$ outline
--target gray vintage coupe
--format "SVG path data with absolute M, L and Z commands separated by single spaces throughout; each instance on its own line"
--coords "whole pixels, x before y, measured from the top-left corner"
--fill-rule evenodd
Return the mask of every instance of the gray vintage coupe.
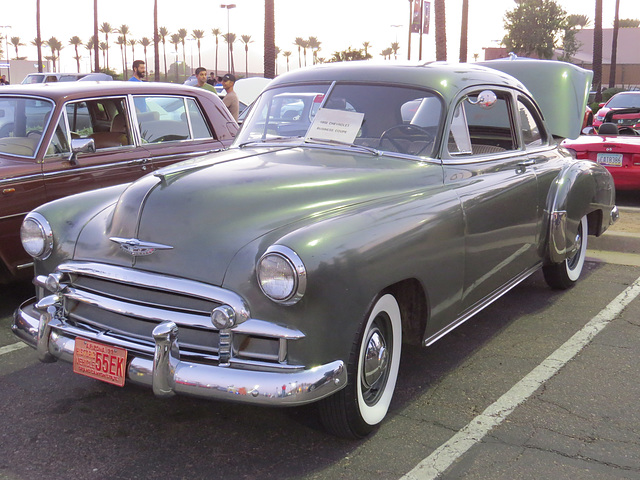
M 590 84 L 590 72 L 560 62 L 509 60 L 477 65 L 344 63 L 298 70 L 276 78 L 253 107 L 230 150 L 169 166 L 129 184 L 68 197 L 43 205 L 27 215 L 21 230 L 23 246 L 35 260 L 36 298 L 23 304 L 15 314 L 13 329 L 44 361 L 69 360 L 77 373 L 122 386 L 126 381 L 151 387 L 157 396 L 183 394 L 269 406 L 292 406 L 318 401 L 320 418 L 331 433 L 347 437 L 366 436 L 385 418 L 394 393 L 403 343 L 430 345 L 541 268 L 551 288 L 567 289 L 580 278 L 589 235 L 600 236 L 617 217 L 611 175 L 594 162 L 576 160 L 558 146 L 558 138 L 578 136 Z M 541 110 L 530 92 L 539 88 L 546 93 Z

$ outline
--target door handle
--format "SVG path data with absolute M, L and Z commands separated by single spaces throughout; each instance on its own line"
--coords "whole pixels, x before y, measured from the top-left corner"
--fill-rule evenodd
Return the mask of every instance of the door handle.
M 523 160 L 519 162 L 518 161 L 518 166 L 526 167 L 527 166 L 531 166 L 536 164 L 536 161 L 533 159 L 529 159 L 531 158 Z

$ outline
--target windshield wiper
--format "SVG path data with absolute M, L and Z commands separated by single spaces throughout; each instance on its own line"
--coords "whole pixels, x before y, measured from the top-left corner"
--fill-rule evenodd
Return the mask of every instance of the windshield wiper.
M 356 149 L 364 151 L 372 154 L 379 157 L 382 153 L 378 150 L 372 147 L 362 145 L 358 145 L 353 143 L 343 142 L 332 140 L 309 138 L 305 139 L 305 143 L 308 143 L 318 145 L 329 145 L 342 146 Z
M 257 145 L 271 143 L 277 143 L 289 141 L 298 140 L 302 138 L 301 136 L 283 136 L 279 137 L 274 137 L 266 139 L 256 139 L 248 141 L 238 145 L 238 148 L 241 148 L 252 145 Z

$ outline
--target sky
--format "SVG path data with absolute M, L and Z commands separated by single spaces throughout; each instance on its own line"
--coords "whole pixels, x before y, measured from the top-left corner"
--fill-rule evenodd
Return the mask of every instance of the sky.
M 407 59 L 409 0 L 275 0 L 276 44 L 282 51 L 291 51 L 289 69 L 298 68 L 298 54 L 294 38 L 316 36 L 321 43 L 320 57 L 330 58 L 334 52 L 351 47 L 358 50 L 365 41 L 370 43 L 369 54 L 381 59 L 380 52 L 396 41 L 400 44 L 398 58 Z M 159 26 L 165 26 L 172 34 L 184 27 L 190 33 L 195 29 L 204 30 L 205 36 L 202 42 L 202 65 L 213 70 L 215 63 L 215 39 L 210 30 L 217 27 L 226 34 L 227 28 L 237 36 L 252 35 L 249 47 L 249 72 L 261 72 L 263 68 L 264 0 L 222 0 L 237 6 L 230 10 L 220 8 L 221 3 L 202 0 L 190 0 L 184 3 L 174 0 L 158 0 Z M 54 36 L 66 46 L 61 53 L 61 71 L 76 71 L 73 48 L 67 41 L 76 34 L 85 42 L 93 35 L 93 2 L 89 0 L 41 0 L 41 35 L 44 40 Z M 473 61 L 476 53 L 483 60 L 483 47 L 497 46 L 505 34 L 503 26 L 504 13 L 516 7 L 514 0 L 469 0 L 469 26 L 468 61 Z M 99 25 L 107 21 L 114 30 L 124 24 L 131 30 L 130 38 L 153 37 L 153 0 L 98 0 Z M 36 50 L 30 43 L 36 37 L 35 16 L 36 0 L 23 0 L 18 3 L 12 2 L 10 8 L 3 8 L 0 33 L 19 37 L 25 46 L 19 47 L 19 55 L 37 59 Z M 459 57 L 461 0 L 446 0 L 447 60 L 456 63 Z M 583 14 L 590 18 L 592 28 L 595 9 L 595 0 L 555 0 L 569 14 Z M 422 60 L 435 60 L 433 1 L 429 34 L 423 36 Z M 640 0 L 620 0 L 620 18 L 640 18 Z M 110 51 L 110 66 L 119 72 L 123 69 L 119 48 L 115 44 L 117 33 L 109 35 Z M 613 23 L 615 0 L 603 0 L 603 28 L 610 28 Z M 237 74 L 245 71 L 244 44 L 236 43 L 234 47 L 234 61 Z M 198 61 L 196 41 L 186 41 L 186 62 L 196 68 Z M 221 73 L 227 72 L 226 43 L 220 38 L 218 68 Z M 412 34 L 411 60 L 418 60 L 419 34 Z M 81 70 L 88 71 L 90 67 L 88 51 L 82 47 Z M 175 48 L 167 42 L 167 63 L 175 61 Z M 287 68 L 285 59 L 281 54 L 278 58 L 277 73 L 283 73 Z M 143 58 L 143 48 L 136 45 L 136 58 Z M 148 62 L 153 63 L 153 47 L 148 49 Z M 13 46 L 8 44 L 10 58 L 16 57 Z M 311 54 L 308 50 L 306 63 L 311 65 Z M 49 55 L 51 51 L 45 48 L 42 55 Z M 131 64 L 131 51 L 129 47 L 128 59 Z

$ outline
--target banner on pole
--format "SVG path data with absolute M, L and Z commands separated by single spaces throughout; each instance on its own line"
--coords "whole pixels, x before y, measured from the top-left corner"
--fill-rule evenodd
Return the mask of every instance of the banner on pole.
M 425 2 L 424 3 L 424 9 L 423 7 L 424 15 L 422 33 L 427 34 L 429 33 L 430 15 L 430 6 L 431 2 L 427 1 Z
M 411 26 L 411 33 L 420 33 L 422 29 L 422 6 L 423 0 L 414 0 L 413 9 L 412 21 Z

